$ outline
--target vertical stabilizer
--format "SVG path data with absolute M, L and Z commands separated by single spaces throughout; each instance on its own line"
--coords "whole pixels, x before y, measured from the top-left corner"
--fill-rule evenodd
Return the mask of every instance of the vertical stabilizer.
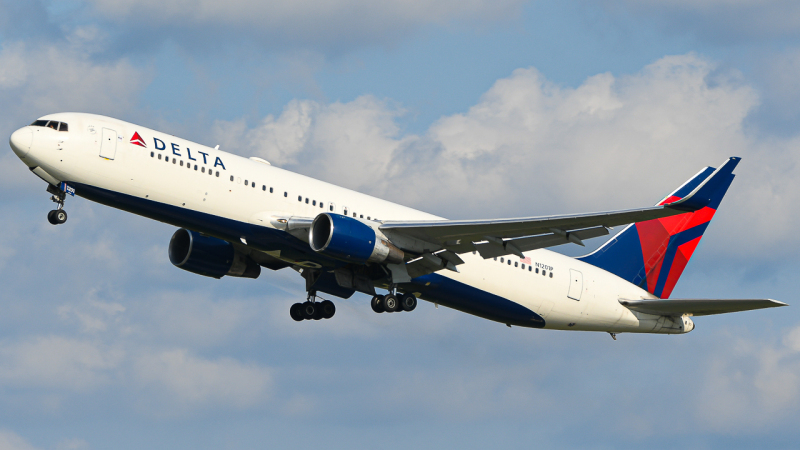
M 735 176 L 731 173 L 741 158 L 731 158 L 718 169 L 708 167 L 704 169 L 660 202 L 659 205 L 678 201 L 691 193 L 707 179 L 711 176 L 719 177 L 712 192 L 708 196 L 708 202 L 701 209 L 665 218 L 631 224 L 594 252 L 578 259 L 603 269 L 645 289 L 658 297 L 665 299 L 669 297 L 704 233 Z

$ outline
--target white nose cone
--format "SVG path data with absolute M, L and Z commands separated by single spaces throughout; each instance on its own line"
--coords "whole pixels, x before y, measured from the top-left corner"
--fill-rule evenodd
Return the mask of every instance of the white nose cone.
M 9 142 L 12 149 L 18 157 L 23 158 L 26 156 L 30 149 L 33 136 L 33 132 L 29 128 L 25 127 L 15 131 L 10 137 Z

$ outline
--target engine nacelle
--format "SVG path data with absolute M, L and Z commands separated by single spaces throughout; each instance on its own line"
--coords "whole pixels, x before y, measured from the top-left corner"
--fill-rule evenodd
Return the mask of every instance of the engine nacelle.
M 309 231 L 309 244 L 313 250 L 326 256 L 358 264 L 373 263 L 384 263 L 399 264 L 403 262 L 404 253 L 379 232 L 369 225 L 357 219 L 338 214 L 326 213 L 321 213 L 313 221 Z
M 247 256 L 237 251 L 231 243 L 223 240 L 208 236 L 204 236 L 197 232 L 180 228 L 173 235 L 170 242 L 168 251 L 170 260 L 176 267 L 201 275 L 219 279 L 225 275 L 237 277 L 256 278 L 260 275 L 261 267 Z

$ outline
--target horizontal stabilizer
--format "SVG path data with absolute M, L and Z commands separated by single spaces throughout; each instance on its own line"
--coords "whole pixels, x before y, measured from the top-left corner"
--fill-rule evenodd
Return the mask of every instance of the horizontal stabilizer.
M 633 300 L 620 299 L 619 303 L 631 310 L 649 314 L 661 315 L 678 316 L 685 314 L 696 316 L 711 315 L 759 309 L 784 306 L 789 306 L 785 303 L 770 299 L 655 299 Z

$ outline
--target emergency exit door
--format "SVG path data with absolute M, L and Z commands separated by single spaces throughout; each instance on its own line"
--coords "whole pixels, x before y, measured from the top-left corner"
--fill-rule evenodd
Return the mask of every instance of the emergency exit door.
M 113 160 L 115 157 L 116 148 L 118 139 L 116 131 L 106 128 L 102 128 L 102 139 L 100 152 L 99 156 L 106 159 Z
M 582 273 L 576 270 L 570 269 L 570 281 L 568 295 L 569 298 L 580 301 L 581 295 L 583 288 L 583 284 Z

